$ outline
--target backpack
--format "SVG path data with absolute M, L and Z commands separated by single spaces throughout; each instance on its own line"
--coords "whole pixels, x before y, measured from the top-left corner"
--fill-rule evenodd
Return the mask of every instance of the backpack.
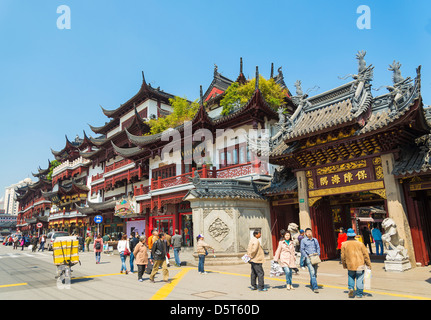
M 98 240 L 95 245 L 95 249 L 98 250 L 102 249 L 101 248 L 100 242 Z

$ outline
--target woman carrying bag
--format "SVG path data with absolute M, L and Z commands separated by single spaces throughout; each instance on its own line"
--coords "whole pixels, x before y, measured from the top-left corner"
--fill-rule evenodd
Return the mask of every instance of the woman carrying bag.
M 295 250 L 295 246 L 291 238 L 291 235 L 289 231 L 284 231 L 281 239 L 279 242 L 278 247 L 275 253 L 274 257 L 274 261 L 279 262 L 285 273 L 286 277 L 286 286 L 287 290 L 292 290 L 292 269 L 296 268 Z
M 103 250 L 103 240 L 100 234 L 98 234 L 96 239 L 94 241 L 93 247 L 95 255 L 96 263 L 96 264 L 100 264 L 101 253 Z
M 123 273 L 123 269 L 125 272 L 125 274 L 129 274 L 128 273 L 126 265 L 126 259 L 130 254 L 130 250 L 129 241 L 127 240 L 127 236 L 125 233 L 122 237 L 122 238 L 118 243 L 117 248 L 120 254 L 121 262 L 122 260 L 122 265 L 120 273 Z
M 200 233 L 197 237 L 197 253 L 199 258 L 198 269 L 199 274 L 208 274 L 204 270 L 205 256 L 208 255 L 208 249 L 214 249 L 205 242 L 204 241 L 204 236 Z
M 134 254 L 136 263 L 138 267 L 138 281 L 141 282 L 143 281 L 142 277 L 144 273 L 145 269 L 148 264 L 148 251 L 146 243 L 146 237 L 142 235 L 139 239 L 139 243 L 135 246 L 133 254 Z

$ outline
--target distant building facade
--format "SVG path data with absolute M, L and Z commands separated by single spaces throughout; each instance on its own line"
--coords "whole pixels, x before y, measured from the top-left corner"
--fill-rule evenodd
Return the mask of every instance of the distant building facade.
M 15 199 L 15 189 L 18 188 L 26 186 L 31 184 L 34 182 L 29 178 L 27 178 L 15 184 L 13 184 L 5 188 L 4 205 L 3 209 L 5 210 L 5 214 L 16 215 L 18 214 L 18 209 L 19 204 Z

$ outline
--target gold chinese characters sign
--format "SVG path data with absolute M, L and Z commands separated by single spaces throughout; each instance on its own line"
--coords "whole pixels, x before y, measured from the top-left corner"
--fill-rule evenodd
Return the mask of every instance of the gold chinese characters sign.
M 322 176 L 317 176 L 317 185 L 322 188 L 325 187 L 335 186 L 354 183 L 361 182 L 369 181 L 371 179 L 370 168 L 364 168 L 364 169 L 349 171 L 341 173 L 336 173 L 328 175 Z
M 381 161 L 380 156 L 372 159 L 363 159 L 355 161 L 308 170 L 306 171 L 307 183 L 310 197 L 319 197 L 329 195 L 364 191 L 384 188 L 383 177 L 383 171 L 381 165 Z
M 358 192 L 384 188 L 384 184 L 383 181 L 377 181 L 375 182 L 371 182 L 346 186 L 331 188 L 312 190 L 309 191 L 309 197 L 320 197 L 324 196 L 340 194 Z

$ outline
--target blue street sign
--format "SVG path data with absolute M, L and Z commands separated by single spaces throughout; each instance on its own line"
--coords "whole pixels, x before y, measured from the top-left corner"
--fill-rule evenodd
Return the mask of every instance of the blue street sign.
M 103 217 L 100 215 L 98 215 L 94 217 L 94 221 L 96 224 L 100 224 L 103 220 Z

